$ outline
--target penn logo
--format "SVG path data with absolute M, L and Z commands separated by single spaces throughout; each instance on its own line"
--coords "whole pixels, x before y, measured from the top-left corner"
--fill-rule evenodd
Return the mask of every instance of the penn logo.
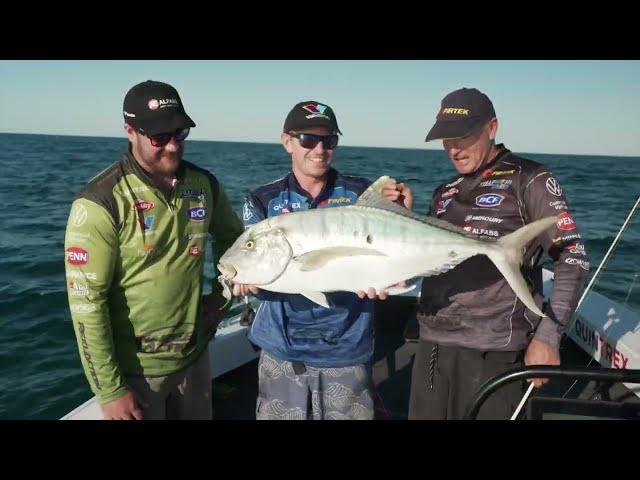
M 72 265 L 84 265 L 88 263 L 89 259 L 89 253 L 85 250 L 79 247 L 69 247 L 65 252 L 66 258 L 68 263 Z
M 575 223 L 571 215 L 567 212 L 564 212 L 560 214 L 559 219 L 557 224 L 559 229 L 564 230 L 574 230 L 576 227 Z

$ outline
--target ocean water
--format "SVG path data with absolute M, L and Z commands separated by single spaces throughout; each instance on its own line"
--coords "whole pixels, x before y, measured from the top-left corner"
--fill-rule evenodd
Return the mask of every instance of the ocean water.
M 116 138 L 0 134 L 3 148 L 0 152 L 0 204 L 5 206 L 0 232 L 0 419 L 57 419 L 92 396 L 83 374 L 72 328 L 65 288 L 64 261 L 64 232 L 72 198 L 91 178 L 118 159 L 126 148 L 126 139 Z M 640 157 L 624 157 L 526 154 L 517 152 L 549 165 L 567 194 L 572 214 L 583 235 L 594 273 L 640 193 Z M 290 159 L 279 144 L 267 144 L 188 141 L 185 158 L 215 173 L 224 185 L 236 211 L 240 214 L 244 195 L 257 186 L 282 177 L 290 167 Z M 416 212 L 425 213 L 431 193 L 438 184 L 452 176 L 453 168 L 442 151 L 349 147 L 337 149 L 334 165 L 343 173 L 374 179 L 384 174 L 408 181 L 414 193 Z M 640 311 L 640 221 L 637 215 L 631 223 L 594 289 Z M 208 267 L 205 275 L 211 278 L 213 270 Z

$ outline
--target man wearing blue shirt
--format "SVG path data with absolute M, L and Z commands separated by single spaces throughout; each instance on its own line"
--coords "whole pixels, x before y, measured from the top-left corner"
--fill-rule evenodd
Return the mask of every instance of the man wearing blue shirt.
M 246 295 L 251 292 L 262 300 L 249 333 L 250 340 L 262 349 L 259 362 L 259 392 L 256 410 L 256 419 L 374 419 L 374 409 L 370 363 L 374 348 L 373 299 L 386 297 L 385 292 L 336 292 L 328 294 L 333 306 L 329 308 L 319 306 L 302 295 L 277 293 L 260 290 L 253 286 L 235 285 L 234 295 Z M 368 179 L 343 175 L 331 167 L 340 132 L 332 107 L 315 101 L 305 101 L 295 105 L 285 120 L 281 141 L 292 160 L 292 169 L 285 177 L 256 189 L 246 197 L 243 212 L 244 225 L 248 227 L 270 217 L 308 209 L 352 205 L 371 183 Z M 412 202 L 411 189 L 391 179 L 384 189 L 384 197 L 410 207 Z

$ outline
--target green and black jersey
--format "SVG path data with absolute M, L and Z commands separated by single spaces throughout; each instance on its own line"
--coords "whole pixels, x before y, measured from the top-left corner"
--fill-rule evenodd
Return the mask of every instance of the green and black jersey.
M 69 303 L 83 367 L 93 391 L 102 404 L 123 396 L 127 389 L 124 379 L 125 375 L 163 376 L 183 369 L 197 359 L 215 332 L 204 322 L 200 314 L 206 239 L 212 234 L 214 261 L 218 259 L 243 231 L 243 224 L 232 209 L 222 186 L 212 174 L 186 161 L 181 162 L 170 198 L 166 199 L 131 154 L 127 155 L 97 176 L 74 198 L 66 230 L 65 245 L 66 278 Z M 219 283 L 214 278 L 213 291 L 219 306 L 224 303 Z

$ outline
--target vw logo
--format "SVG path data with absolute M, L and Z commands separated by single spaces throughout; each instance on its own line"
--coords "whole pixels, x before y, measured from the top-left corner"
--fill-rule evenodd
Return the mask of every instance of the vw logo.
M 74 209 L 71 215 L 72 219 L 72 223 L 75 227 L 79 227 L 83 225 L 87 219 L 88 213 L 86 207 L 78 203 L 74 208 Z
M 562 190 L 558 182 L 555 178 L 551 177 L 547 179 L 546 183 L 546 187 L 547 189 L 552 195 L 557 196 L 561 196 L 562 194 Z

